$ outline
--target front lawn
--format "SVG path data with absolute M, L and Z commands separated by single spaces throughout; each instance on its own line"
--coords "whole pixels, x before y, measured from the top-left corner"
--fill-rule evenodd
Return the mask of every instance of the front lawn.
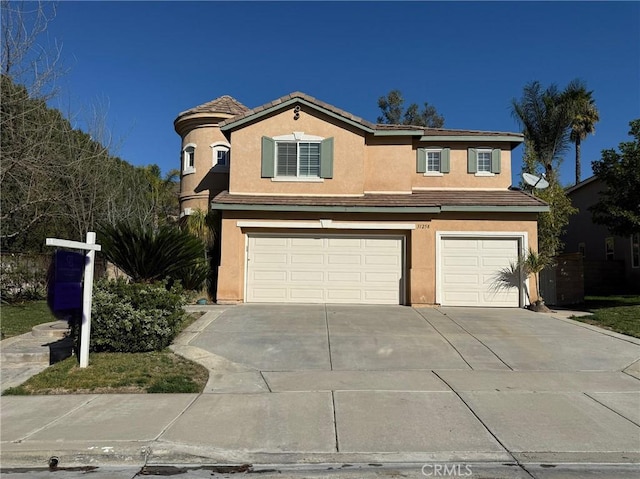
M 202 366 L 172 353 L 168 350 L 158 352 L 138 353 L 91 353 L 88 368 L 79 369 L 75 355 L 48 368 L 19 386 L 5 391 L 4 395 L 80 394 L 85 393 L 198 393 L 202 391 L 208 379 L 208 370 Z
M 0 315 L 1 333 L 2 339 L 4 339 L 30 332 L 33 327 L 39 324 L 56 321 L 56 319 L 51 313 L 45 301 L 33 301 L 24 303 L 10 304 L 2 304 L 0 307 Z
M 640 338 L 640 295 L 620 295 L 618 296 L 591 296 L 585 297 L 585 309 L 594 314 L 590 316 L 574 317 L 573 319 L 624 334 Z

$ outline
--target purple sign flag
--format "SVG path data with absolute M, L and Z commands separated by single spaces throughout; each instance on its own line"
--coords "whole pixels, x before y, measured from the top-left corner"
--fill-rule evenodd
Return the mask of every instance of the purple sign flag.
M 85 261 L 85 255 L 83 254 L 64 250 L 59 250 L 54 253 L 53 266 L 53 271 L 49 281 L 48 290 L 48 303 L 53 312 L 76 310 L 82 309 L 82 280 Z

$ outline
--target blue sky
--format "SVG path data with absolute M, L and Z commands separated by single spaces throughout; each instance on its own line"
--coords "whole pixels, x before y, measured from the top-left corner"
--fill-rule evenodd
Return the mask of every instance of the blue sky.
M 373 122 L 378 115 L 377 98 L 394 88 L 401 90 L 407 103 L 429 101 L 445 118 L 445 127 L 483 130 L 520 131 L 510 112 L 511 99 L 520 97 L 524 85 L 533 80 L 564 87 L 573 78 L 582 78 L 593 92 L 601 117 L 595 133 L 583 143 L 583 179 L 591 175 L 590 161 L 600 157 L 600 151 L 628 140 L 629 121 L 640 116 L 640 3 L 636 2 L 61 2 L 46 35 L 63 44 L 63 61 L 69 71 L 60 81 L 61 93 L 52 105 L 72 113 L 79 123 L 93 103 L 108 104 L 107 123 L 121 146 L 114 153 L 135 165 L 158 164 L 164 172 L 179 167 L 180 137 L 173 131 L 173 120 L 181 112 L 227 93 L 252 108 L 294 91 L 301 91 Z M 573 183 L 574 153 L 568 149 L 561 172 L 563 183 Z M 514 157 L 514 185 L 518 182 L 522 150 L 519 146 Z

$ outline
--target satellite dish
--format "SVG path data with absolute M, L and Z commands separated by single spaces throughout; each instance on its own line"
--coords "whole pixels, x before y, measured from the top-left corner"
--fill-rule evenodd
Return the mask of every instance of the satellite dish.
M 522 175 L 524 181 L 529 185 L 537 189 L 544 189 L 549 186 L 549 182 L 543 177 L 539 177 L 529 173 L 524 172 Z

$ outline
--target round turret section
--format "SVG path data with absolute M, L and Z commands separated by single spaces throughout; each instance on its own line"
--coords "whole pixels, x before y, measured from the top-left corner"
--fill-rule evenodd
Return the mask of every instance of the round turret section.
M 180 165 L 181 178 L 180 189 L 180 215 L 190 214 L 193 209 L 198 208 L 208 210 L 210 199 L 221 191 L 228 189 L 229 176 L 230 148 L 229 139 L 220 131 L 219 124 L 224 121 L 246 112 L 249 109 L 230 96 L 225 95 L 214 100 L 181 113 L 177 117 L 174 122 L 175 131 L 181 136 Z

